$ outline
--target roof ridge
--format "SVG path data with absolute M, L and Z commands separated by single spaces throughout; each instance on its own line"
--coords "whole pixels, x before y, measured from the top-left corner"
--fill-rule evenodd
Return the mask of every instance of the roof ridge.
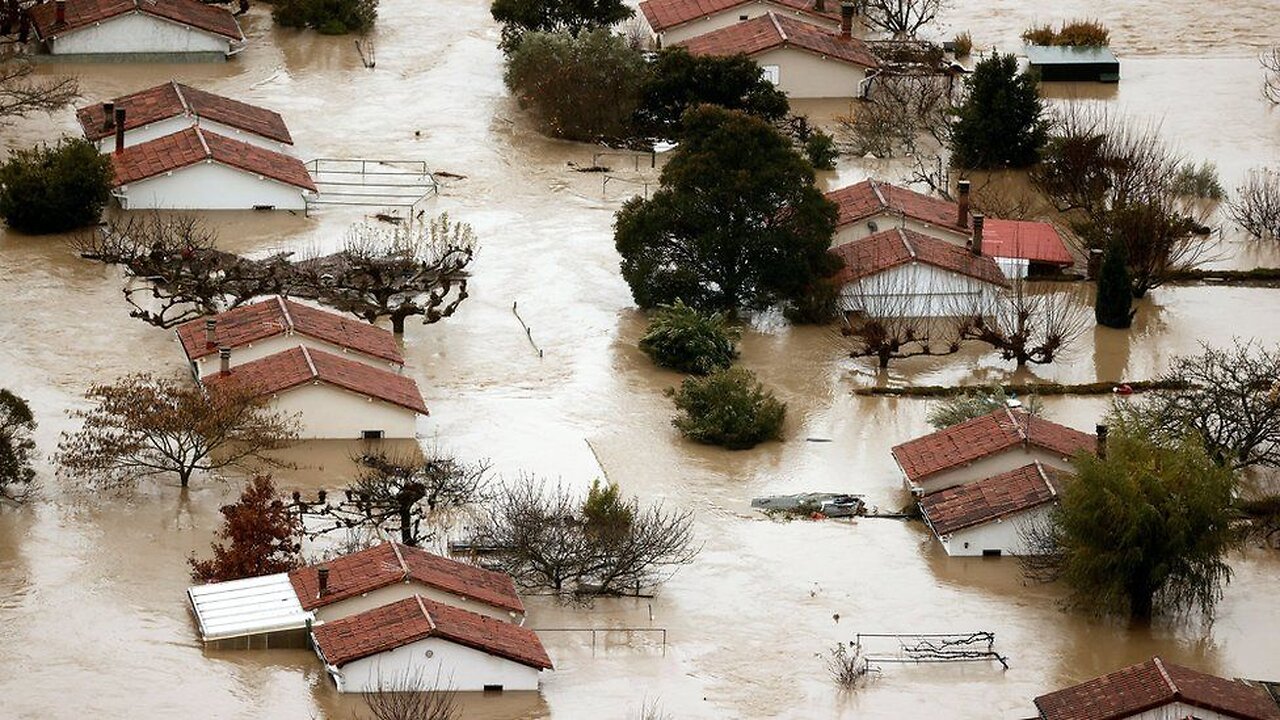
M 430 627 L 431 631 L 435 631 L 437 626 L 429 611 L 425 607 L 422 596 L 416 592 L 414 596 L 419 608 L 422 612 Z
M 767 13 L 773 25 L 777 31 L 783 43 L 788 42 L 788 37 L 786 32 L 782 27 L 776 15 L 771 11 Z
M 212 152 L 207 143 L 200 127 L 197 124 L 193 129 L 197 136 L 204 151 L 204 155 L 206 159 L 212 159 Z
M 872 179 L 868 179 L 868 182 L 874 194 L 875 194 L 881 205 L 882 209 L 891 209 L 887 201 L 881 191 L 878 183 Z
M 1004 409 L 1006 415 L 1013 424 L 1013 426 L 1019 437 L 1024 442 L 1030 443 L 1029 423 L 1027 429 L 1025 432 L 1018 419 L 1014 414 L 1013 409 L 1007 406 Z
M 299 345 L 300 348 L 310 370 L 312 379 L 316 379 L 319 375 L 315 365 L 310 355 L 309 348 L 305 345 Z M 403 567 L 403 560 L 400 561 Z M 397 556 L 400 556 L 397 551 Z
M 181 89 L 181 85 L 175 80 L 171 79 L 170 84 L 173 88 L 184 110 L 189 113 L 193 112 L 193 109 L 187 100 Z
M 918 255 L 915 249 L 909 240 L 903 228 L 899 227 L 896 230 L 903 245 L 908 252 L 913 261 L 918 260 Z
M 400 551 L 398 543 L 393 540 L 389 541 L 402 571 L 405 580 L 409 579 L 411 574 L 409 568 Z
M 1180 698 L 1181 696 L 1180 690 L 1167 671 L 1160 657 L 1154 655 L 1152 660 L 1155 666 L 1168 687 L 1175 697 Z
M 1038 473 L 1049 491 L 1051 496 L 1057 497 L 1057 491 L 1045 471 L 1042 463 L 1037 459 L 1034 464 Z
M 296 326 L 288 309 L 287 304 L 283 297 L 280 295 L 275 295 L 279 308 L 280 308 L 285 318 L 287 330 L 292 331 L 296 330 Z

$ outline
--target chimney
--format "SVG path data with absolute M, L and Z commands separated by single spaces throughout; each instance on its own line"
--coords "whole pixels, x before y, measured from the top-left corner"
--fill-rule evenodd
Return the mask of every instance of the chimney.
M 205 338 L 207 347 L 212 347 L 216 345 L 216 329 L 217 321 L 213 318 L 207 318 L 205 322 Z
M 103 128 L 109 130 L 115 127 L 114 109 L 115 111 L 114 102 L 108 101 L 102 103 L 102 108 L 104 116 Z
M 231 349 L 228 347 L 223 347 L 219 349 L 220 365 L 220 372 L 223 374 L 230 374 L 230 369 Z
M 841 25 L 840 36 L 844 39 L 850 39 L 852 31 L 852 23 L 854 15 L 854 4 L 849 0 L 843 0 L 841 3 Z
M 126 110 L 123 108 L 114 108 L 115 122 L 115 153 L 121 153 L 125 148 L 125 130 Z
M 1101 459 L 1107 459 L 1108 426 L 1104 424 L 1098 424 L 1096 427 L 1096 436 L 1097 440 L 1096 445 L 1097 456 Z
M 318 581 L 318 596 L 323 597 L 328 593 L 329 567 L 325 566 L 321 566 L 317 569 Z
M 970 181 L 961 179 L 958 183 L 958 212 L 957 225 L 960 227 L 967 227 L 969 222 L 970 198 Z
M 66 24 L 66 4 L 65 0 L 55 0 L 55 26 L 61 26 Z
M 820 13 L 825 12 L 825 0 L 815 0 L 814 5 L 814 10 Z
M 970 245 L 973 254 L 980 257 L 983 253 L 983 239 L 984 215 L 981 213 L 974 213 L 972 217 L 972 239 Z

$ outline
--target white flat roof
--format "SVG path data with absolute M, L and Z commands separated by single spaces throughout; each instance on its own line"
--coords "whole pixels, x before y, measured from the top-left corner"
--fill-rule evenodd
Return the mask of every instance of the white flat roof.
M 264 633 L 304 628 L 315 616 L 302 608 L 286 572 L 272 575 L 194 586 L 187 590 L 202 638 L 205 642 Z

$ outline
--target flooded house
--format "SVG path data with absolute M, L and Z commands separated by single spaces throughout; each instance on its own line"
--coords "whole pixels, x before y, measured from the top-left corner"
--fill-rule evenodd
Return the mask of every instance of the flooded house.
M 393 542 L 387 543 L 289 572 L 288 578 L 303 609 L 314 613 L 319 621 L 330 621 L 417 596 L 506 623 L 522 624 L 525 616 L 524 606 L 509 575 L 449 559 L 415 547 Z
M 117 133 L 116 110 L 125 110 L 122 132 L 125 148 L 154 140 L 197 126 L 220 135 L 278 152 L 290 152 L 293 145 L 292 137 L 282 117 L 273 111 L 173 81 L 77 109 L 77 118 L 86 139 L 96 144 L 102 152 L 110 152 L 114 147 Z
M 895 446 L 890 451 L 904 475 L 904 484 L 914 495 L 924 496 L 953 487 L 972 483 L 1020 468 L 1034 462 L 1061 470 L 1069 470 L 1071 457 L 1080 452 L 1096 452 L 1104 435 L 1095 436 L 1058 424 L 1018 408 L 1002 408 L 983 416 L 977 417 Z
M 1075 263 L 1061 233 L 1049 222 L 988 218 L 970 211 L 969 181 L 960 180 L 956 202 L 920 193 L 905 187 L 870 179 L 826 193 L 826 197 L 838 206 L 838 219 L 833 248 L 893 228 L 903 228 L 962 246 L 977 246 L 982 254 L 993 258 L 1009 278 L 1060 273 Z
M 111 156 L 114 174 L 112 194 L 123 209 L 218 210 L 280 209 L 285 210 L 306 210 L 308 198 L 317 192 L 317 187 L 303 163 L 295 157 L 242 141 L 196 126 L 131 146 L 126 145 L 127 113 L 116 108 L 115 148 Z
M 1023 555 L 1034 550 L 1027 547 L 1024 532 L 1026 528 L 1046 520 L 1064 485 L 1073 477 L 1070 473 L 1037 461 L 1008 472 L 971 483 L 953 487 L 926 495 L 918 501 L 922 517 L 949 556 L 984 556 Z
M 404 368 L 404 357 L 398 342 L 390 331 L 345 315 L 304 304 L 284 297 L 277 296 L 202 319 L 192 320 L 176 327 L 175 333 L 191 371 L 197 379 L 221 371 L 219 352 L 223 347 L 230 350 L 229 365 L 230 369 L 301 345 L 398 373 Z
M 485 691 L 538 690 L 540 672 L 554 668 L 535 631 L 432 600 L 421 595 L 415 595 L 317 626 L 313 629 L 314 647 L 340 693 L 432 690 L 441 685 L 456 691 Z
M 227 9 L 194 0 L 56 0 L 33 5 L 28 11 L 36 39 L 45 52 L 65 58 L 174 61 L 228 58 L 243 49 L 245 38 L 235 17 Z
M 1266 690 L 1239 680 L 1231 680 L 1167 662 L 1157 657 L 1034 699 L 1039 720 L 1158 720 L 1192 718 L 1199 720 L 1280 720 L 1280 708 Z
M 806 22 L 829 31 L 839 30 L 841 17 L 838 0 L 646 0 L 639 4 L 639 9 L 656 37 L 658 46 L 664 47 L 680 43 L 695 37 L 770 13 Z
M 785 14 L 771 12 L 675 43 L 694 55 L 725 56 L 745 54 L 760 65 L 766 78 L 793 99 L 859 97 L 869 73 L 880 66 L 880 62 L 863 41 L 852 36 L 853 8 L 847 3 L 842 9 L 841 29 L 837 31 L 828 30 Z
M 1056 81 L 1117 83 L 1120 78 L 1120 63 L 1110 48 L 1103 46 L 1052 46 L 1030 45 L 1025 48 L 1029 69 L 1038 74 L 1041 81 L 1050 82 Z
M 415 437 L 418 417 L 429 413 L 415 381 L 408 377 L 352 359 L 302 345 L 242 364 L 232 364 L 233 350 L 221 348 L 219 373 L 204 376 L 199 382 L 212 394 L 226 388 L 243 389 L 268 399 L 273 410 L 298 417 L 300 426 L 299 436 L 304 439 L 371 439 Z
M 841 287 L 839 303 L 842 311 L 879 317 L 956 317 L 980 307 L 987 307 L 1009 283 L 995 261 L 976 250 L 967 249 L 905 228 L 892 228 L 831 249 L 845 264 L 833 281 Z

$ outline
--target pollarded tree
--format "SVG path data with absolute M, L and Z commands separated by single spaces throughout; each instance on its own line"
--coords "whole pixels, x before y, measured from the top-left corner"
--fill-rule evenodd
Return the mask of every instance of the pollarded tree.
M 760 66 L 746 55 L 724 56 L 693 56 L 682 47 L 663 49 L 651 67 L 651 73 L 642 88 L 639 106 L 635 114 L 636 132 L 641 136 L 675 140 L 679 136 L 685 111 L 703 104 L 715 105 L 732 110 L 740 110 L 770 122 L 778 122 L 787 116 L 790 108 L 786 95 L 764 78 Z
M 1133 296 L 1127 266 L 1127 260 L 1123 243 L 1113 242 L 1108 247 L 1103 256 L 1099 272 L 1095 305 L 1095 318 L 1098 324 L 1108 327 L 1122 329 L 1130 327 L 1135 312 L 1132 308 Z
M 584 31 L 609 28 L 633 16 L 634 10 L 621 0 L 492 0 L 491 13 L 494 20 L 502 25 L 500 47 L 509 54 L 519 45 L 525 34 L 534 32 L 553 33 L 563 32 L 576 36 Z
M 1062 352 L 1078 339 L 1088 326 L 1088 319 L 1083 306 L 1071 293 L 1057 291 L 1057 287 L 1039 288 L 1019 278 L 988 307 L 979 306 L 960 319 L 959 337 L 963 340 L 973 340 L 989 344 L 1005 360 L 1015 362 L 1018 367 L 1034 364 L 1049 364 L 1057 360 Z
M 28 403 L 22 398 L 6 389 L 0 389 L 0 501 L 16 504 L 26 499 L 35 481 L 35 471 L 32 465 L 36 447 L 32 435 L 36 427 L 36 421 Z
M 207 394 L 196 386 L 143 374 L 131 374 L 109 384 L 94 384 L 85 394 L 91 406 L 70 411 L 71 417 L 84 421 L 80 430 L 64 434 L 55 460 L 67 475 L 88 480 L 101 479 L 109 487 L 127 487 L 140 478 L 168 474 L 176 475 L 185 489 L 196 472 L 213 472 L 232 468 L 251 471 L 264 467 L 285 467 L 284 463 L 270 455 L 271 451 L 287 446 L 298 437 L 297 420 L 268 409 L 267 400 L 247 390 L 229 388 Z
M 967 80 L 968 90 L 967 98 L 957 109 L 951 136 L 952 162 L 960 167 L 974 169 L 1025 167 L 1036 163 L 1047 138 L 1047 124 L 1035 74 L 1019 73 L 1016 56 L 997 53 L 978 63 L 971 77 Z
M 223 506 L 220 511 L 224 519 L 222 527 L 216 532 L 216 537 L 226 543 L 211 543 L 213 558 L 202 560 L 189 557 L 193 580 L 205 583 L 218 582 L 286 572 L 301 566 L 302 523 L 277 494 L 270 476 L 256 476 L 242 492 L 237 502 Z
M 660 174 L 660 187 L 649 199 L 633 198 L 616 214 L 615 242 L 622 259 L 622 272 L 638 305 L 649 308 L 679 300 L 703 311 L 736 311 L 742 308 L 762 308 L 781 301 L 800 298 L 818 278 L 831 274 L 838 265 L 827 251 L 836 221 L 836 209 L 814 185 L 813 167 L 795 151 L 790 142 L 766 122 L 749 114 L 705 105 L 687 112 L 682 142 Z
M 1224 556 L 1240 542 L 1241 534 L 1232 524 L 1235 512 L 1231 505 L 1235 479 L 1231 470 L 1215 463 L 1195 436 L 1153 436 L 1148 428 L 1119 416 L 1113 418 L 1106 452 L 1101 457 L 1082 453 L 1073 462 L 1078 477 L 1060 493 L 1060 502 L 1046 524 L 1029 526 L 1024 535 L 1037 552 L 1023 557 L 1024 570 L 1037 579 L 1063 581 L 1072 589 L 1071 601 L 1082 608 L 1104 614 L 1123 614 L 1142 622 L 1159 613 L 1197 609 L 1210 616 L 1232 574 Z

